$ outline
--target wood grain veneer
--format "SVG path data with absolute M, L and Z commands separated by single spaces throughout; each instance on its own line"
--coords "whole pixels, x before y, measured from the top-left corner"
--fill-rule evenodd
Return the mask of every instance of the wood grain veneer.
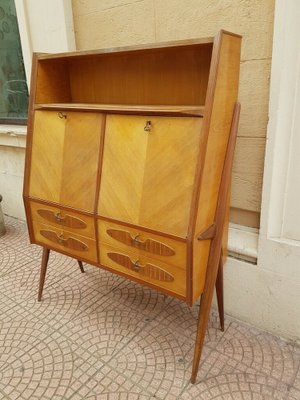
M 154 230 L 168 232 L 183 237 L 187 235 L 188 221 L 195 170 L 201 132 L 201 119 L 196 118 L 138 117 L 108 115 L 107 120 L 103 160 L 103 164 L 98 211 L 99 215 L 106 217 L 111 217 L 138 225 L 146 226 Z M 146 121 L 151 121 L 151 132 L 145 132 Z
M 223 263 L 226 259 L 230 196 L 230 181 L 234 147 L 240 107 L 236 105 L 238 89 L 241 37 L 221 30 L 214 39 L 210 38 L 142 46 L 50 55 L 35 54 L 33 63 L 23 196 L 31 241 L 44 247 L 42 260 L 38 300 L 41 301 L 50 249 L 62 253 L 89 263 L 178 298 L 192 305 L 201 294 L 201 303 L 192 375 L 192 383 L 196 378 L 210 309 L 213 290 L 216 284 L 221 325 L 224 328 L 223 278 Z

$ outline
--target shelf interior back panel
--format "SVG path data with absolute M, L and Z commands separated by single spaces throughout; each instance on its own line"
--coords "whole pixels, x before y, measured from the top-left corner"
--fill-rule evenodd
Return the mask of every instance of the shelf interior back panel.
M 212 44 L 206 44 L 176 48 L 167 48 L 154 51 L 148 51 L 129 53 L 97 55 L 78 59 L 71 59 L 43 60 L 39 62 L 36 103 L 81 103 L 151 105 L 203 105 L 205 102 L 212 51 Z M 39 84 L 39 77 L 43 78 L 43 82 Z

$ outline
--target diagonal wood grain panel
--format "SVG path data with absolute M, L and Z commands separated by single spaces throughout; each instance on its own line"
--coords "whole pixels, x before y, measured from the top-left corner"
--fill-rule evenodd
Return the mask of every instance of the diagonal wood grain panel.
M 93 211 L 95 202 L 96 185 L 99 151 L 102 121 L 102 114 L 92 113 L 68 112 L 66 122 L 65 138 L 63 155 L 62 178 L 60 197 L 61 203 L 77 208 L 89 211 Z
M 145 172 L 140 211 L 139 221 L 142 226 L 147 226 L 160 231 L 169 232 L 179 236 L 185 237 L 188 229 L 188 218 L 190 210 L 191 202 L 197 158 L 199 150 L 202 120 L 198 118 L 183 118 L 155 117 L 151 119 L 151 131 L 148 137 L 148 141 L 147 156 L 145 166 Z
M 103 166 L 101 178 L 100 197 L 98 211 L 100 215 L 136 224 L 139 222 L 139 212 L 141 200 L 145 166 L 148 134 L 143 130 L 147 117 L 136 117 L 111 115 L 107 117 L 104 148 L 103 162 Z
M 35 116 L 32 152 L 32 161 L 29 192 L 30 196 L 60 203 L 69 206 L 93 212 L 95 200 L 96 183 L 100 141 L 102 121 L 102 114 L 73 112 L 64 113 L 64 117 L 59 117 L 59 113 L 55 111 L 36 111 Z
M 202 119 L 196 118 L 184 118 L 127 116 L 108 116 L 105 138 L 103 167 L 100 193 L 99 214 L 108 217 L 185 237 L 187 229 L 200 137 Z M 147 121 L 151 121 L 149 131 L 144 131 Z
M 30 178 L 29 195 L 38 198 L 58 202 L 59 198 L 61 182 L 61 176 L 63 161 L 64 133 L 65 129 L 65 119 L 58 118 L 56 112 L 46 111 L 36 111 L 34 119 L 34 130 L 32 150 L 31 161 Z

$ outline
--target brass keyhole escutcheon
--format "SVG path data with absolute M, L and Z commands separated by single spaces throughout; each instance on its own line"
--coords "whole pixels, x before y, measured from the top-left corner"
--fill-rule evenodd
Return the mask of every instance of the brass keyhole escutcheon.
M 67 115 L 61 112 L 58 112 L 58 117 L 61 119 L 66 119 L 67 117 Z
M 151 131 L 151 121 L 149 120 L 147 120 L 144 128 L 144 131 L 149 132 Z

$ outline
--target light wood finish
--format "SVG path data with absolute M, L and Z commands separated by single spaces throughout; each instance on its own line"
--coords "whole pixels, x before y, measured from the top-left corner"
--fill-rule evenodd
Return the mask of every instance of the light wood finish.
M 40 244 L 58 251 L 62 251 L 64 254 L 68 254 L 78 259 L 90 260 L 92 262 L 97 262 L 97 258 L 96 241 L 86 237 L 75 234 L 65 229 L 59 229 L 49 225 L 47 225 L 33 221 L 33 226 L 35 241 Z
M 26 152 L 26 174 L 24 182 L 24 198 L 31 242 L 73 257 L 80 263 L 84 261 L 183 300 L 191 306 L 201 294 L 201 313 L 198 325 L 192 380 L 195 381 L 202 349 L 214 287 L 217 287 L 222 325 L 223 311 L 222 273 L 217 271 L 222 262 L 221 247 L 226 256 L 226 245 L 229 203 L 229 187 L 233 155 L 232 137 L 236 135 L 238 110 L 232 123 L 232 116 L 238 92 L 239 64 L 241 37 L 221 30 L 214 40 L 194 40 L 181 43 L 88 52 L 54 55 L 37 55 L 33 74 L 33 90 L 30 102 L 28 145 Z M 41 269 L 40 298 L 45 279 L 47 251 L 45 250 Z M 233 134 L 229 137 L 231 125 Z
M 182 242 L 155 234 L 146 232 L 141 229 L 136 229 L 106 221 L 98 220 L 99 239 L 100 243 L 105 243 L 113 247 L 121 250 L 127 252 L 133 249 L 134 251 L 138 252 L 138 254 L 154 258 L 163 262 L 185 269 L 186 267 L 186 243 Z M 155 247 L 152 250 L 151 245 L 148 250 L 138 244 L 138 241 L 142 242 L 146 242 L 150 240 L 163 245 L 173 250 L 174 254 L 167 255 L 160 255 Z M 109 230 L 113 230 L 121 233 L 122 239 L 119 240 L 108 233 Z M 127 233 L 133 240 L 130 242 L 124 242 L 122 233 Z
M 126 275 L 135 277 L 144 282 L 149 283 L 159 290 L 167 289 L 169 293 L 172 292 L 176 293 L 182 296 L 186 296 L 186 274 L 184 269 L 172 266 L 154 258 L 146 257 L 133 250 L 129 252 L 122 252 L 118 249 L 101 243 L 99 251 L 100 253 L 100 264 L 112 268 L 116 273 L 121 272 Z M 153 267 L 149 267 L 149 265 L 155 267 L 169 275 L 171 275 L 174 279 L 169 281 L 167 280 L 161 280 L 157 279 L 156 273 L 150 272 Z M 139 270 L 134 270 L 130 263 L 142 266 Z M 148 265 L 146 272 L 144 270 L 146 265 Z M 115 254 L 115 256 L 111 256 L 111 254 Z
M 72 112 L 62 113 L 47 111 L 35 111 L 34 130 L 35 134 L 33 140 L 31 160 L 31 169 L 29 195 L 34 197 L 59 203 L 92 212 L 94 208 L 96 189 L 96 181 L 98 162 L 101 125 L 102 114 Z
M 203 345 L 208 323 L 213 295 L 213 292 L 216 284 L 219 268 L 222 263 L 222 242 L 223 232 L 226 216 L 226 206 L 231 180 L 231 173 L 233 162 L 233 158 L 236 139 L 240 112 L 240 104 L 236 102 L 230 131 L 230 135 L 227 146 L 225 159 L 223 167 L 219 191 L 218 201 L 215 213 L 215 218 L 217 229 L 216 234 L 211 244 L 205 281 L 205 285 L 200 304 L 196 339 L 193 362 L 191 382 L 195 383 L 198 371 Z M 222 279 L 223 275 L 219 275 L 219 279 Z M 220 281 L 218 281 L 217 286 L 220 286 Z
M 66 229 L 70 232 L 76 233 L 91 238 L 95 239 L 95 234 L 94 219 L 83 214 L 77 212 L 67 211 L 60 208 L 42 204 L 31 201 L 30 204 L 32 217 L 35 221 L 46 224 L 51 225 L 60 229 Z
M 94 103 L 129 104 L 138 104 L 200 105 L 204 105 L 208 78 L 212 45 L 208 45 L 196 47 L 167 48 L 162 51 L 158 50 L 149 52 L 113 55 L 105 57 L 101 56 L 97 58 L 71 61 L 69 66 L 72 101 L 81 103 L 90 102 Z M 184 72 L 189 70 L 189 76 Z
M 53 60 L 47 60 L 49 61 L 39 62 L 38 64 L 36 81 L 34 78 L 35 83 L 37 81 L 36 90 L 36 94 L 35 103 L 61 102 L 63 103 L 71 101 L 70 82 L 68 72 L 68 65 L 66 61 L 60 60 L 58 62 Z
M 71 103 L 45 103 L 35 105 L 35 110 L 55 110 L 62 111 L 60 110 L 79 111 L 90 111 L 110 113 L 126 114 L 139 115 L 137 114 L 152 115 L 159 115 L 188 116 L 203 117 L 204 111 L 204 107 L 202 106 L 171 105 L 135 105 L 113 104 L 105 104 Z
M 186 47 L 201 46 L 212 45 L 214 41 L 214 37 L 209 37 L 173 41 L 134 45 L 118 47 L 108 48 L 93 50 L 76 51 L 71 53 L 64 53 L 48 54 L 46 53 L 38 55 L 40 60 L 72 60 L 86 58 L 86 59 L 91 58 L 98 55 L 107 56 L 122 54 L 126 54 L 137 53 L 161 51 L 163 49 L 178 49 Z M 235 36 L 242 38 L 240 35 L 230 32 L 230 35 Z M 223 33 L 227 31 L 222 30 Z
M 201 120 L 196 118 L 138 117 L 112 115 L 107 117 L 99 206 L 98 211 L 99 215 L 113 218 L 160 231 L 169 232 L 182 237 L 186 237 L 196 163 L 201 134 Z M 151 121 L 151 130 L 145 133 L 144 129 L 148 120 Z M 172 164 L 168 161 L 172 159 Z
M 201 169 L 202 173 L 199 194 L 197 217 L 194 221 L 195 225 L 195 233 L 202 231 L 215 222 L 215 215 L 226 149 L 226 145 L 228 140 L 234 107 L 238 92 L 238 84 L 240 61 L 240 38 L 225 34 L 219 35 L 219 47 L 216 51 L 215 56 L 218 60 L 215 73 L 210 76 L 211 86 L 211 91 L 208 95 L 207 101 L 210 105 L 211 110 L 210 115 L 206 114 L 203 123 L 203 130 L 207 132 L 207 139 L 205 155 Z M 195 249 L 193 263 L 195 267 L 199 259 L 206 264 L 207 258 L 207 244 L 200 243 L 200 246 L 196 244 L 197 239 L 195 234 L 194 238 L 194 247 Z M 194 279 L 193 296 L 193 303 L 203 291 L 204 283 L 204 279 Z M 224 248 L 225 255 L 227 250 Z
M 145 240 L 141 239 L 138 234 L 133 238 L 128 231 L 111 229 L 108 229 L 106 232 L 109 236 L 118 241 L 127 245 L 138 248 L 147 252 L 151 253 L 155 255 L 159 255 L 167 257 L 175 255 L 175 250 L 163 243 L 149 238 Z
M 127 255 L 125 255 L 116 251 L 112 251 L 107 253 L 107 255 L 111 260 L 124 267 L 139 273 L 140 276 L 148 277 L 157 281 L 164 282 L 170 282 L 174 281 L 174 276 L 160 267 L 151 263 L 147 263 L 143 265 L 139 260 L 134 261 Z

